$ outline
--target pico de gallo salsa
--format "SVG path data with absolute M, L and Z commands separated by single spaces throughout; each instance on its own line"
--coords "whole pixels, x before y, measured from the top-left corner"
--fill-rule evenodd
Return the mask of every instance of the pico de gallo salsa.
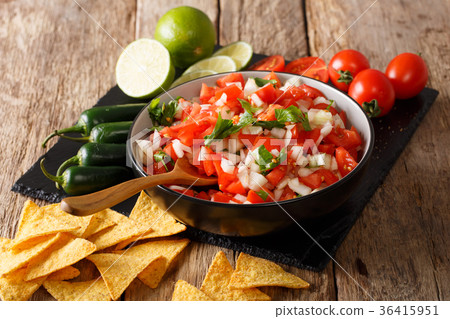
M 250 78 L 245 81 L 242 73 L 233 73 L 218 79 L 215 86 L 209 86 L 203 83 L 198 97 L 189 100 L 179 97 L 167 103 L 162 103 L 156 98 L 148 105 L 148 112 L 153 124 L 149 137 L 136 141 L 140 150 L 144 169 L 149 175 L 164 173 L 171 170 L 178 159 L 185 156 L 201 175 L 218 176 L 218 185 L 206 191 L 199 191 L 176 185 L 168 186 L 173 190 L 201 199 L 215 202 L 249 204 L 288 200 L 318 191 L 337 182 L 356 167 L 362 142 L 361 136 L 353 126 L 348 129 L 345 111 L 340 111 L 333 100 L 328 100 L 321 91 L 300 82 L 298 77 L 290 78 L 283 84 L 274 72 L 262 78 Z

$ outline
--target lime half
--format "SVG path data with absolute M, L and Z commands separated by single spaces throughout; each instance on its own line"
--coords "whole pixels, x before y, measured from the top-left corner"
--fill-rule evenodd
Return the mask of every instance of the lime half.
M 175 70 L 172 64 L 168 50 L 158 41 L 151 39 L 142 38 L 135 41 L 128 45 L 119 57 L 116 67 L 116 81 L 121 90 L 130 97 L 139 98 L 148 98 L 158 94 L 169 87 L 173 80 L 175 74 Z
M 219 73 L 228 72 L 232 72 L 237 70 L 236 64 L 233 59 L 227 56 L 215 56 L 205 59 L 201 60 L 189 67 L 183 74 L 184 75 L 195 71 L 204 70 L 210 70 Z
M 247 66 L 252 58 L 253 52 L 251 45 L 246 42 L 242 41 L 237 41 L 226 46 L 216 51 L 212 56 L 220 56 L 218 55 L 228 56 L 232 58 L 236 64 L 237 70 L 241 70 Z
M 183 75 L 177 79 L 173 82 L 170 88 L 174 87 L 181 84 L 198 78 L 210 75 L 217 74 L 217 72 L 209 70 L 197 70 L 199 71 L 194 71 Z

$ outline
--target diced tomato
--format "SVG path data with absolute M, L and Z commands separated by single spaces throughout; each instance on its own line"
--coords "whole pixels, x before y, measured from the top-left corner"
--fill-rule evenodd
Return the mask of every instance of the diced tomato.
M 211 200 L 214 202 L 216 202 L 229 203 L 233 198 L 232 196 L 225 194 L 219 191 L 220 192 L 217 192 L 211 196 Z
M 158 133 L 162 136 L 167 136 L 172 138 L 176 138 L 177 136 L 176 132 L 173 131 L 171 127 L 167 127 L 167 126 L 165 127 Z
M 209 189 L 207 193 L 207 195 L 211 198 L 215 193 L 219 192 L 218 190 L 214 189 Z
M 164 152 L 171 157 L 173 161 L 176 161 L 178 158 L 174 150 L 173 145 L 174 144 L 170 143 L 163 148 L 163 152 Z
M 313 105 L 311 108 L 315 109 L 328 110 L 332 113 L 332 115 L 338 114 L 337 110 L 332 106 L 328 104 L 324 103 L 320 103 Z
M 361 145 L 362 141 L 361 137 L 354 127 L 351 128 L 351 130 L 343 129 L 338 127 L 331 132 L 324 138 L 325 142 L 333 144 L 337 146 L 341 146 L 347 149 L 353 148 Z
M 319 128 L 315 128 L 310 131 L 307 131 L 307 139 L 311 139 L 315 141 L 313 142 L 317 142 L 318 138 L 319 140 L 320 134 L 320 130 Z
M 245 85 L 245 82 L 242 74 L 240 73 L 232 73 L 218 79 L 217 81 L 217 85 L 222 88 L 226 87 L 227 85 L 227 83 L 231 83 L 240 82 L 242 86 L 243 89 Z
M 338 181 L 339 180 L 337 176 L 331 171 L 327 169 L 320 169 L 315 172 L 316 173 L 320 175 L 322 180 L 329 186 Z
M 356 149 L 357 148 L 349 148 L 351 149 L 347 149 L 347 150 L 352 157 L 356 160 L 358 160 L 358 153 Z
M 283 99 L 277 102 L 282 106 L 284 107 L 282 108 L 287 108 L 292 105 L 297 106 L 297 104 L 295 100 L 295 99 L 290 98 L 287 98 Z
M 275 109 L 283 109 L 285 108 L 281 105 L 277 104 L 271 104 L 265 111 L 258 115 L 257 119 L 260 121 L 275 121 L 276 119 L 275 113 Z
M 248 201 L 252 203 L 264 203 L 264 200 L 255 192 L 256 191 L 250 190 L 247 196 L 247 201 Z
M 321 91 L 305 84 L 303 84 L 297 88 L 299 90 L 304 93 L 303 94 L 304 96 L 314 99 L 320 96 L 321 97 L 325 97 Z
M 284 145 L 284 141 L 274 138 L 267 137 L 263 136 L 257 136 L 259 137 L 255 140 L 255 144 L 253 146 L 253 150 L 257 148 L 262 145 L 264 145 L 266 149 L 270 152 L 274 149 L 280 151 L 282 146 Z
M 200 192 L 196 195 L 197 198 L 207 200 L 209 201 L 211 198 L 206 192 L 202 191 Z
M 213 87 L 209 87 L 204 83 L 202 83 L 202 87 L 200 93 L 200 99 L 201 103 L 205 104 L 208 103 L 211 98 L 215 96 L 215 88 Z
M 164 166 L 161 162 L 157 163 L 158 162 L 154 162 L 153 165 L 153 172 L 147 172 L 149 175 L 162 174 L 167 172 L 166 168 Z
M 287 169 L 286 165 L 280 165 L 276 167 L 275 167 L 270 173 L 266 175 L 266 179 L 273 185 L 276 186 L 286 174 Z
M 257 135 L 249 134 L 245 134 L 239 133 L 238 137 L 239 139 L 247 148 L 252 149 L 255 144 L 255 141 L 260 137 Z
M 226 191 L 233 194 L 239 194 L 244 195 L 246 194 L 246 190 L 243 186 L 241 182 L 237 179 L 227 186 Z
M 335 149 L 335 145 L 333 144 L 321 144 L 317 146 L 319 147 L 318 148 L 319 152 L 324 153 L 331 154 L 329 155 L 334 155 Z
M 257 90 L 254 94 L 256 94 L 263 102 L 268 104 L 273 103 L 276 99 L 277 98 L 276 94 L 276 90 L 273 85 L 269 83 L 262 87 Z
M 296 124 L 291 130 L 291 139 L 295 139 L 294 140 L 298 138 L 299 136 L 299 131 L 298 124 Z
M 225 190 L 230 183 L 235 180 L 236 177 L 235 174 L 231 174 L 224 172 L 221 166 L 221 160 L 214 160 L 213 162 L 216 172 L 217 172 L 219 189 L 221 190 Z
M 195 197 L 195 194 L 193 190 L 191 189 L 182 190 L 178 189 L 172 189 L 177 192 L 188 196 Z
M 320 174 L 316 172 L 314 172 L 309 175 L 301 177 L 299 177 L 299 181 L 309 187 L 313 189 L 319 188 L 322 183 L 322 178 Z
M 292 199 L 297 197 L 297 195 L 293 190 L 288 187 L 290 186 L 286 186 L 279 200 L 281 201 L 286 200 Z
M 198 103 L 194 103 L 193 102 L 192 109 L 189 115 L 191 116 L 189 117 L 193 117 L 200 113 L 201 109 L 201 105 Z
M 347 119 L 346 112 L 343 110 L 339 112 L 339 115 L 344 124 L 345 127 L 347 124 Z
M 178 134 L 178 138 L 182 144 L 183 144 L 190 147 L 191 146 L 193 145 L 194 133 L 192 130 L 187 129 L 180 131 Z
M 336 150 L 335 154 L 338 167 L 339 171 L 343 177 L 345 176 L 356 167 L 357 163 L 355 160 L 345 148 L 341 146 L 339 146 Z
M 225 93 L 227 97 L 227 101 L 232 101 L 237 99 L 238 98 L 243 98 L 243 90 L 239 88 L 236 84 L 233 84 L 217 89 L 215 93 L 215 96 L 216 100 L 220 99 L 223 93 L 224 94 Z
M 281 87 L 281 82 L 275 73 L 272 71 L 271 73 L 264 77 L 263 78 L 263 79 L 268 80 L 275 80 L 276 82 L 276 86 L 277 88 Z

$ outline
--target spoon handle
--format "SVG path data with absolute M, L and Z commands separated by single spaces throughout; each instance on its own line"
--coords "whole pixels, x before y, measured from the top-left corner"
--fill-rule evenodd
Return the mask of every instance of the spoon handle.
M 113 206 L 129 198 L 144 189 L 162 184 L 168 184 L 173 183 L 176 179 L 176 177 L 169 173 L 136 178 L 100 191 L 85 195 L 79 196 L 68 197 L 62 200 L 60 206 L 62 210 L 77 216 L 87 216 L 99 211 Z

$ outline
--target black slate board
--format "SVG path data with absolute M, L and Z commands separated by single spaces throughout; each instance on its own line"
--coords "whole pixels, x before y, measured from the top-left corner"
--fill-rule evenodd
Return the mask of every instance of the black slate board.
M 182 235 L 192 240 L 206 243 L 243 252 L 284 264 L 315 271 L 322 271 L 333 256 L 371 197 L 383 180 L 409 141 L 416 129 L 435 100 L 439 92 L 433 89 L 425 88 L 417 97 L 407 100 L 397 101 L 391 112 L 385 117 L 372 120 L 375 131 L 375 145 L 370 166 L 357 191 L 337 210 L 321 218 L 301 222 L 301 229 L 297 224 L 281 232 L 259 237 L 230 237 L 213 234 L 189 227 Z M 23 176 L 18 179 L 11 190 L 35 198 L 46 200 L 50 202 L 58 202 L 66 196 L 62 191 L 58 191 L 53 183 L 44 177 L 39 167 L 40 157 Z M 62 161 L 76 154 L 80 144 L 69 140 L 61 139 L 45 154 L 47 170 L 54 174 Z M 116 85 L 97 102 L 96 106 L 134 102 L 138 101 L 124 95 Z M 112 208 L 128 216 L 136 200 L 136 196 Z M 251 63 L 263 59 L 263 55 L 255 54 Z M 182 71 L 177 70 L 177 76 Z

